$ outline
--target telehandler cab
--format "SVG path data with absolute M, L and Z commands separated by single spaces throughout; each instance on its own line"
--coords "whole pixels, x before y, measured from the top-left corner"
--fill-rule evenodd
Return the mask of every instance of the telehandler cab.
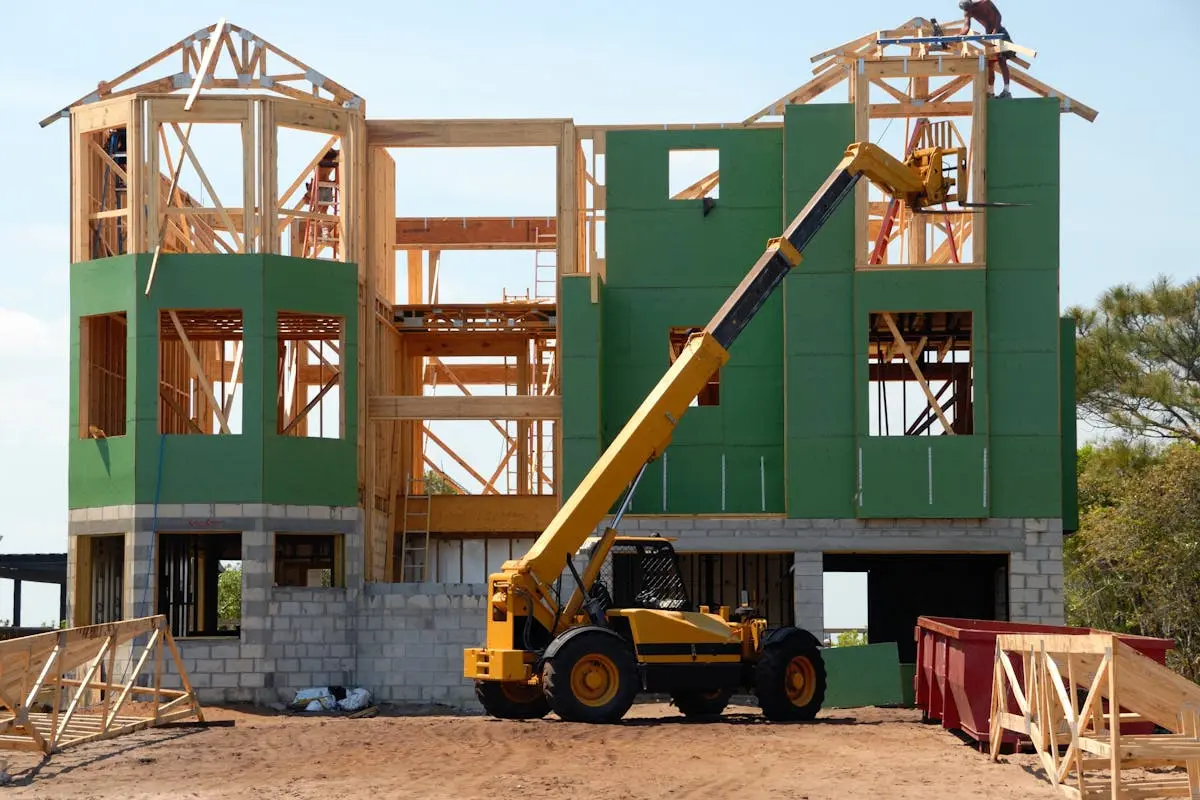
M 687 593 L 673 546 L 666 538 L 621 536 L 616 531 L 646 466 L 665 452 L 675 426 L 712 375 L 726 363 L 732 343 L 790 271 L 801 262 L 804 249 L 864 175 L 914 210 L 954 200 L 967 207 L 965 149 L 936 147 L 914 150 L 904 163 L 869 142 L 849 145 L 843 160 L 779 238 L 770 239 L 764 253 L 703 330 L 692 335 L 678 358 L 642 403 L 523 558 L 506 562 L 489 580 L 485 647 L 464 650 L 464 675 L 475 681 L 476 695 L 486 711 L 498 718 L 535 719 L 552 711 L 564 720 L 603 723 L 621 720 L 640 692 L 669 694 L 680 711 L 687 716 L 719 716 L 736 690 L 756 695 L 762 714 L 771 721 L 812 720 L 823 706 L 827 676 L 818 638 L 799 627 L 770 628 L 753 607 L 696 608 Z M 593 532 L 620 498 L 617 514 L 600 536 Z M 566 598 L 561 593 L 567 574 L 573 587 Z

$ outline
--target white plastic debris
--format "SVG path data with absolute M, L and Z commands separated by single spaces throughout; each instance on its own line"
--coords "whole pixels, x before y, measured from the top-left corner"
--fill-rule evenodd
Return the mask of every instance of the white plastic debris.
M 346 697 L 337 703 L 338 707 L 342 710 L 347 711 L 356 711 L 367 707 L 370 703 L 371 699 L 371 695 L 369 691 L 363 688 L 356 688 L 347 693 Z
M 327 687 L 319 687 L 299 690 L 293 700 L 292 707 L 297 708 L 303 707 L 305 711 L 316 711 L 332 709 L 337 706 L 337 702 L 332 693 Z

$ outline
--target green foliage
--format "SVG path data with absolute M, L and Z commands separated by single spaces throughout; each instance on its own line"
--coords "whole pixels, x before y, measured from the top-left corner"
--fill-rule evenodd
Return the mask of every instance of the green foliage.
M 424 475 L 424 481 L 426 493 L 431 495 L 438 494 L 460 494 L 460 488 L 449 479 L 442 474 L 431 470 L 427 470 Z
M 240 567 L 222 567 L 218 579 L 217 593 L 218 619 L 218 628 L 225 629 L 237 626 L 240 621 L 241 615 L 242 581 L 242 571 Z
M 1120 439 L 1098 446 L 1089 443 L 1077 451 L 1078 501 L 1081 514 L 1097 508 L 1110 507 L 1115 504 L 1121 487 L 1126 480 L 1143 472 L 1147 467 L 1160 461 L 1162 456 L 1162 448 L 1144 440 Z
M 1088 421 L 1133 435 L 1180 439 L 1200 444 L 1200 277 L 1175 287 L 1166 277 L 1158 277 L 1144 291 L 1125 284 L 1108 290 L 1093 309 L 1074 307 L 1068 311 L 1077 325 L 1077 392 L 1079 409 Z
M 837 647 L 841 647 L 864 646 L 868 644 L 867 633 L 860 631 L 844 631 L 837 634 L 834 644 Z
M 1169 666 L 1193 680 L 1200 680 L 1200 447 L 1180 442 L 1162 450 L 1139 444 L 1118 443 L 1099 447 L 1087 447 L 1080 451 L 1081 529 L 1064 545 L 1066 609 L 1069 623 L 1124 633 L 1173 638 L 1177 648 L 1169 656 Z

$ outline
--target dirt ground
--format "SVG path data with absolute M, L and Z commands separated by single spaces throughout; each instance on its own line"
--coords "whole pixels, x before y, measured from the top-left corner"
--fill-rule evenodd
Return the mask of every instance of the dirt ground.
M 298 800 L 341 798 L 454 798 L 602 798 L 618 800 L 649 798 L 721 798 L 789 800 L 859 797 L 884 798 L 1061 798 L 1032 766 L 1031 756 L 1009 756 L 998 765 L 939 726 L 921 724 L 917 711 L 875 709 L 825 710 L 814 724 L 765 724 L 755 708 L 731 705 L 720 722 L 686 722 L 672 706 L 639 703 L 620 726 L 567 724 L 552 717 L 535 722 L 508 722 L 477 716 L 380 716 L 368 719 L 290 716 L 217 708 L 206 709 L 206 716 L 233 726 L 152 730 L 66 750 L 39 764 L 38 756 L 7 752 L 12 783 L 0 789 L 0 797 L 96 800 L 270 798 Z

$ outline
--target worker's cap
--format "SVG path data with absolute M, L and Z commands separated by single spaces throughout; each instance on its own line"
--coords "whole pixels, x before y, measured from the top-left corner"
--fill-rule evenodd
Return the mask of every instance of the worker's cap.
M 960 0 L 959 5 L 960 9 L 964 10 L 968 10 L 972 4 L 972 0 Z

